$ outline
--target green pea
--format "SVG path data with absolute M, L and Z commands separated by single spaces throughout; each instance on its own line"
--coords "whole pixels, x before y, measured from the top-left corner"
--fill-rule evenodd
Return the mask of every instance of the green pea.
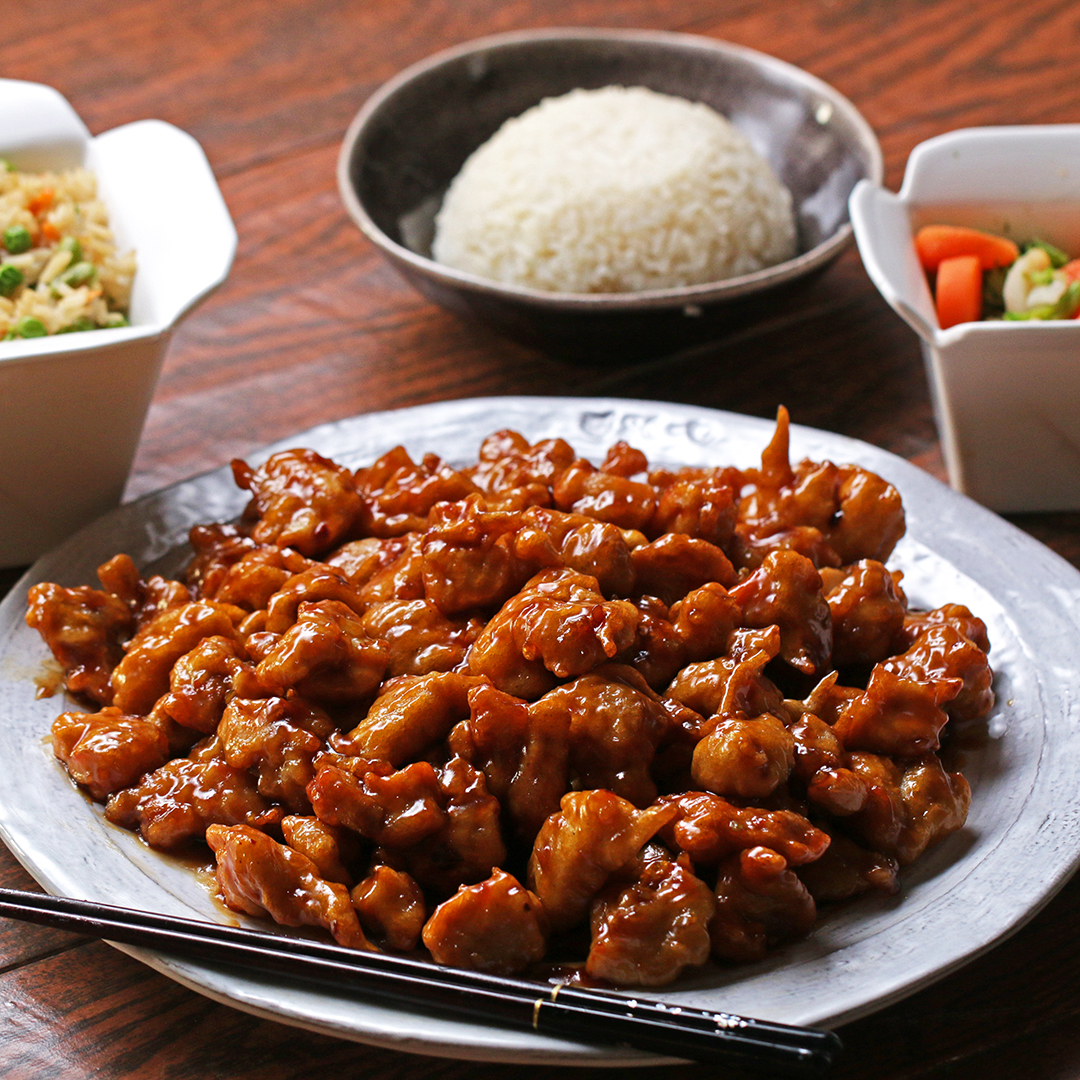
M 10 264 L 5 264 L 0 269 L 0 296 L 10 297 L 24 281 L 24 275 L 18 267 Z
M 106 315 L 104 325 L 108 328 L 118 328 L 130 326 L 128 319 L 122 314 L 118 312 L 111 312 Z
M 97 271 L 94 265 L 84 260 L 71 265 L 54 279 L 54 281 L 63 283 L 73 288 L 77 288 L 90 282 L 96 277 Z
M 90 317 L 85 315 L 81 315 L 71 324 L 62 328 L 57 332 L 63 334 L 67 333 L 82 332 L 97 329 L 96 325 Z
M 30 232 L 21 224 L 11 225 L 4 230 L 3 237 L 4 245 L 11 254 L 20 254 L 30 249 L 32 245 L 32 238 Z
M 83 253 L 80 241 L 75 236 L 66 236 L 60 242 L 58 246 L 59 250 L 71 252 L 71 265 L 78 264 L 83 258 Z
M 43 323 L 37 318 L 28 316 L 21 319 L 15 324 L 14 330 L 17 336 L 25 338 L 32 338 L 47 336 L 47 331 Z

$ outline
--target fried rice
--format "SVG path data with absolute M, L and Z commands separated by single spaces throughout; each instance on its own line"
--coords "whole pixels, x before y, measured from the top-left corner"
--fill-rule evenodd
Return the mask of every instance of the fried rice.
M 0 163 L 0 334 L 5 340 L 126 325 L 136 261 L 134 252 L 119 253 L 109 226 L 106 207 L 98 197 L 95 175 L 82 167 L 60 172 L 26 173 Z

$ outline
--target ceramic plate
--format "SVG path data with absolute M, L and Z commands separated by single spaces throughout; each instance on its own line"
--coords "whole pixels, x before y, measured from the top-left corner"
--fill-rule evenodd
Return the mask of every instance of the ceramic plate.
M 1075 643 L 1080 637 L 1080 574 L 1044 546 L 897 457 L 855 441 L 810 429 L 793 428 L 793 456 L 859 463 L 877 471 L 900 488 L 908 512 L 908 534 L 893 555 L 913 607 L 964 602 L 988 624 L 998 700 L 985 743 L 968 754 L 964 770 L 974 791 L 968 824 L 904 873 L 898 897 L 865 897 L 828 913 L 810 937 L 755 966 L 704 972 L 658 995 L 670 1002 L 800 1024 L 838 1025 L 896 1000 L 957 968 L 1020 927 L 1058 890 L 1079 862 L 1080 791 L 1073 762 L 1080 760 L 1080 699 L 1075 693 Z M 36 581 L 95 584 L 94 568 L 117 551 L 128 551 L 140 566 L 171 573 L 184 563 L 186 532 L 195 522 L 233 518 L 247 500 L 223 468 L 122 507 L 81 532 L 36 564 L 0 606 L 0 833 L 17 858 L 49 892 L 218 921 L 223 913 L 189 869 L 148 849 L 137 837 L 105 822 L 100 809 L 80 794 L 54 759 L 46 737 L 55 714 L 72 705 L 34 696 L 48 653 L 23 620 L 25 590 Z M 534 439 L 562 435 L 582 454 L 598 460 L 612 442 L 625 438 L 659 464 L 755 464 L 773 428 L 765 421 L 693 407 L 619 399 L 491 398 L 440 403 L 324 425 L 263 452 L 304 445 L 356 468 L 400 442 L 415 456 L 433 450 L 454 463 L 474 460 L 483 435 L 508 426 Z M 382 1007 L 358 998 L 314 992 L 278 978 L 241 976 L 232 970 L 128 950 L 149 965 L 202 994 L 256 1014 L 321 1032 L 400 1050 L 490 1061 L 626 1066 L 666 1061 L 623 1049 L 600 1049 L 531 1034 Z

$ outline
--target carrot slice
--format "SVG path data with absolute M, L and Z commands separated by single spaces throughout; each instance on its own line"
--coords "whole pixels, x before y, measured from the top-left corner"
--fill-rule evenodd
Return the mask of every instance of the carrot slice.
M 1067 262 L 1061 269 L 1066 281 L 1076 281 L 1080 280 L 1080 258 Z
M 982 312 L 982 269 L 978 255 L 969 254 L 943 259 L 938 266 L 936 285 L 936 307 L 940 328 L 945 329 L 960 323 L 978 321 Z
M 921 264 L 925 270 L 936 270 L 944 259 L 966 255 L 973 255 L 979 258 L 981 268 L 985 270 L 1011 265 L 1019 256 L 1019 249 L 1013 241 L 983 231 L 965 227 L 946 225 L 929 225 L 920 229 L 915 238 L 916 250 Z
M 43 237 L 50 242 L 54 242 L 60 239 L 60 231 L 49 221 L 44 221 L 41 226 L 41 232 Z
M 47 209 L 51 206 L 54 198 L 54 191 L 50 188 L 43 188 L 39 194 L 28 202 L 27 206 L 31 213 L 37 216 Z

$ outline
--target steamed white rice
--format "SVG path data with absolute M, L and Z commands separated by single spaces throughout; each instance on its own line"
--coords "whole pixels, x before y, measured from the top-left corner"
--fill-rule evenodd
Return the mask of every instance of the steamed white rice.
M 125 325 L 136 266 L 134 252 L 122 253 L 117 250 L 104 204 L 98 199 L 96 179 L 90 171 L 80 168 L 59 172 L 29 173 L 10 169 L 0 161 L 0 270 L 9 265 L 19 271 L 21 282 L 0 295 L 0 337 L 40 336 L 40 326 L 48 334 Z M 7 230 L 13 227 L 24 229 L 30 238 L 28 250 L 8 251 Z M 20 333 L 29 326 L 33 333 Z
M 641 88 L 611 87 L 590 91 L 579 90 L 545 101 L 506 123 L 468 159 L 450 187 L 436 219 L 433 255 L 440 263 L 496 281 L 543 290 L 574 293 L 605 293 L 661 289 L 722 280 L 780 263 L 797 253 L 791 194 L 741 132 L 710 107 Z

